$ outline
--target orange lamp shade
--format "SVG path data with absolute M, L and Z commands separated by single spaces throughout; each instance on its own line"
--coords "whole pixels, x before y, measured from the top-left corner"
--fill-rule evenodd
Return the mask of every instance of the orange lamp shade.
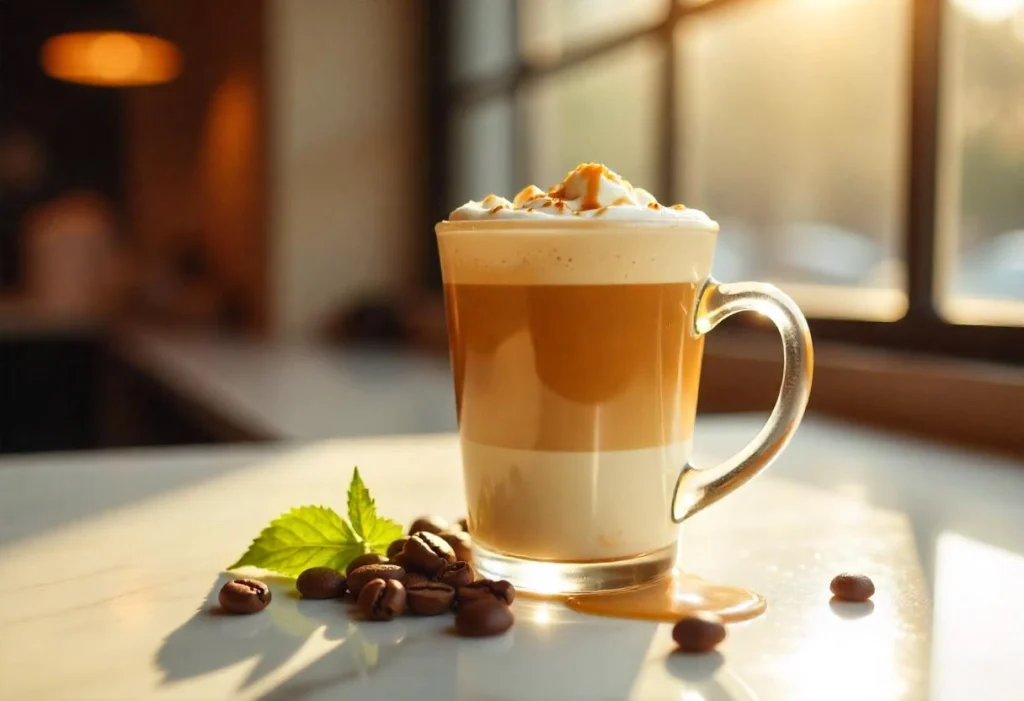
M 170 42 L 152 35 L 110 31 L 96 32 L 77 32 L 57 35 L 47 40 L 42 48 L 41 60 L 44 71 L 50 76 L 64 81 L 101 86 L 138 86 L 159 84 L 173 80 L 180 73 L 181 59 L 179 49 Z

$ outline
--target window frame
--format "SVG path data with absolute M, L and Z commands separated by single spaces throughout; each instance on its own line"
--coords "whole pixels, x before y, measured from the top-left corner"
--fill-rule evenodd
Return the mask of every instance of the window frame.
M 972 325 L 954 323 L 943 318 L 939 310 L 936 260 L 938 229 L 937 217 L 943 29 L 946 0 L 909 0 L 910 12 L 908 115 L 905 126 L 907 155 L 903 189 L 903 247 L 906 272 L 907 313 L 896 321 L 808 318 L 815 339 L 840 341 L 876 347 L 1024 365 L 1024 326 Z M 711 0 L 691 7 L 675 0 L 666 0 L 666 14 L 659 23 L 563 52 L 556 60 L 536 64 L 520 56 L 507 70 L 457 83 L 448 79 L 454 6 L 446 0 L 428 0 L 426 29 L 426 59 L 427 111 L 425 172 L 427 197 L 425 231 L 431 232 L 421 283 L 431 295 L 440 291 L 440 273 L 432 225 L 445 218 L 449 179 L 447 169 L 453 147 L 449 131 L 456 111 L 495 97 L 512 97 L 533 83 L 645 39 L 656 39 L 662 51 L 661 97 L 658 108 L 662 110 L 658 186 L 660 192 L 678 192 L 678 175 L 672 161 L 679 135 L 677 70 L 673 39 L 676 27 L 698 16 L 762 0 Z M 514 152 L 521 155 L 522 126 L 518 123 L 512 135 Z M 518 18 L 519 0 L 512 0 Z M 513 36 L 513 45 L 518 47 L 518 36 Z M 515 169 L 525 172 L 522 162 Z

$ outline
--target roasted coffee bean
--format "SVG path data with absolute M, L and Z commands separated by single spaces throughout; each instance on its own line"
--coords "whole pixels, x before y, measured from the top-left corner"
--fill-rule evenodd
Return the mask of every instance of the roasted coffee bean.
M 350 562 L 346 569 L 345 573 L 346 577 L 350 576 L 354 570 L 366 565 L 377 564 L 384 564 L 389 562 L 388 558 L 377 553 L 367 553 L 357 557 Z
M 405 576 L 406 572 L 402 567 L 392 564 L 369 564 L 356 569 L 351 574 L 347 580 L 348 587 L 354 597 L 358 598 L 361 590 L 369 581 L 377 578 L 387 580 L 393 579 L 400 580 Z
M 303 571 L 296 580 L 296 587 L 303 598 L 314 599 L 325 599 L 341 597 L 345 594 L 347 588 L 345 575 L 336 570 L 326 567 L 315 567 Z
M 440 537 L 445 540 L 453 550 L 457 560 L 469 562 L 472 558 L 472 541 L 470 535 L 464 531 L 447 531 L 440 534 Z
M 403 584 L 407 589 L 411 586 L 426 583 L 432 581 L 428 576 L 419 572 L 411 571 L 407 571 L 405 576 L 401 580 Z
M 427 582 L 407 587 L 407 605 L 410 612 L 423 616 L 431 616 L 451 611 L 452 605 L 455 598 L 455 589 L 449 585 L 438 582 Z
M 475 637 L 484 637 L 498 635 L 508 630 L 514 624 L 514 617 L 509 607 L 493 597 L 479 600 L 465 606 L 460 607 L 455 617 L 455 625 L 456 631 L 460 636 Z
M 455 553 L 449 544 L 439 536 L 429 532 L 421 531 L 412 535 L 401 553 L 403 564 L 412 569 L 433 576 L 446 564 L 456 560 Z
M 472 582 L 458 588 L 458 607 L 481 600 L 492 599 L 497 600 L 509 606 L 514 600 L 516 592 L 514 586 L 506 580 L 489 580 L 485 579 Z
M 857 602 L 867 601 L 875 592 L 875 587 L 871 579 L 864 575 L 848 573 L 840 573 L 831 582 L 830 588 L 835 597 L 844 601 Z
M 224 584 L 219 593 L 219 602 L 224 611 L 234 614 L 252 614 L 263 610 L 270 603 L 272 595 L 268 586 L 262 582 L 254 579 L 235 579 Z
M 409 531 L 410 535 L 420 532 L 427 532 L 437 534 L 447 529 L 449 525 L 447 521 L 441 517 L 428 515 L 416 519 L 410 526 Z
M 367 619 L 378 621 L 389 621 L 405 611 L 407 595 L 406 591 L 401 582 L 395 579 L 384 580 L 379 578 L 370 580 L 362 587 L 358 599 L 358 605 L 360 610 Z
M 405 543 L 409 540 L 409 536 L 404 536 L 390 543 L 387 549 L 386 554 L 388 558 L 392 558 L 401 553 L 404 548 Z
M 710 651 L 723 641 L 726 636 L 726 630 L 720 618 L 714 614 L 703 612 L 699 612 L 687 616 L 679 620 L 673 628 L 672 636 L 681 651 L 691 653 L 701 653 Z
M 475 580 L 475 574 L 472 568 L 468 562 L 460 561 L 445 565 L 439 573 L 437 579 L 441 582 L 457 588 L 470 584 Z

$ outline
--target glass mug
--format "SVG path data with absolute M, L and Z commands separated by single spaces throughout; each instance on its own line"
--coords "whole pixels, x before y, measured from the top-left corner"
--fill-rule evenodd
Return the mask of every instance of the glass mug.
M 718 224 L 693 222 L 539 221 L 445 221 L 436 226 L 441 264 L 474 564 L 481 576 L 508 580 L 521 589 L 542 593 L 573 593 L 635 586 L 667 574 L 673 566 L 680 523 L 763 471 L 786 445 L 804 413 L 812 379 L 812 345 L 805 319 L 791 299 L 771 285 L 760 283 L 721 284 L 710 277 Z M 783 382 L 777 402 L 764 428 L 742 452 L 718 466 L 701 470 L 690 463 L 704 335 L 727 317 L 743 311 L 759 312 L 773 321 L 782 335 L 784 350 Z

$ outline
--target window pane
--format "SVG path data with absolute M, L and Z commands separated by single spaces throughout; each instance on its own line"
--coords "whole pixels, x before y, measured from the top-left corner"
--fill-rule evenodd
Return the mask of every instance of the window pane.
M 449 74 L 453 81 L 462 81 L 489 76 L 513 67 L 516 61 L 515 32 L 515 5 L 513 0 L 445 0 L 451 13 L 452 28 Z
M 1024 2 L 1012 0 L 988 4 L 958 0 L 947 5 L 944 41 L 945 55 L 942 90 L 941 184 L 938 215 L 941 236 L 939 254 L 941 308 L 953 320 L 966 323 L 1024 324 L 1024 100 Z
M 498 98 L 487 102 L 475 104 L 453 116 L 451 142 L 452 148 L 449 164 L 450 190 L 451 200 L 444 205 L 450 210 L 472 199 L 478 200 L 491 193 L 507 196 L 514 191 L 513 170 L 514 165 L 513 148 L 514 116 L 513 104 L 511 98 Z
M 530 88 L 524 95 L 527 155 L 527 181 L 546 187 L 561 180 L 567 172 L 580 163 L 591 161 L 602 162 L 634 183 L 660 195 L 658 177 L 658 148 L 661 118 L 659 86 L 662 63 L 660 47 L 655 43 L 644 40 L 551 77 Z
M 656 25 L 666 17 L 669 7 L 669 0 L 551 0 L 520 0 L 520 47 L 525 57 L 535 61 L 554 60 L 565 51 L 647 27 Z
M 682 24 L 676 36 L 681 128 L 676 165 L 683 203 L 706 211 L 723 225 L 715 271 L 723 279 L 753 278 L 774 281 L 795 295 L 810 315 L 894 319 L 906 312 L 902 243 L 909 3 L 905 0 L 760 0 L 693 17 Z

